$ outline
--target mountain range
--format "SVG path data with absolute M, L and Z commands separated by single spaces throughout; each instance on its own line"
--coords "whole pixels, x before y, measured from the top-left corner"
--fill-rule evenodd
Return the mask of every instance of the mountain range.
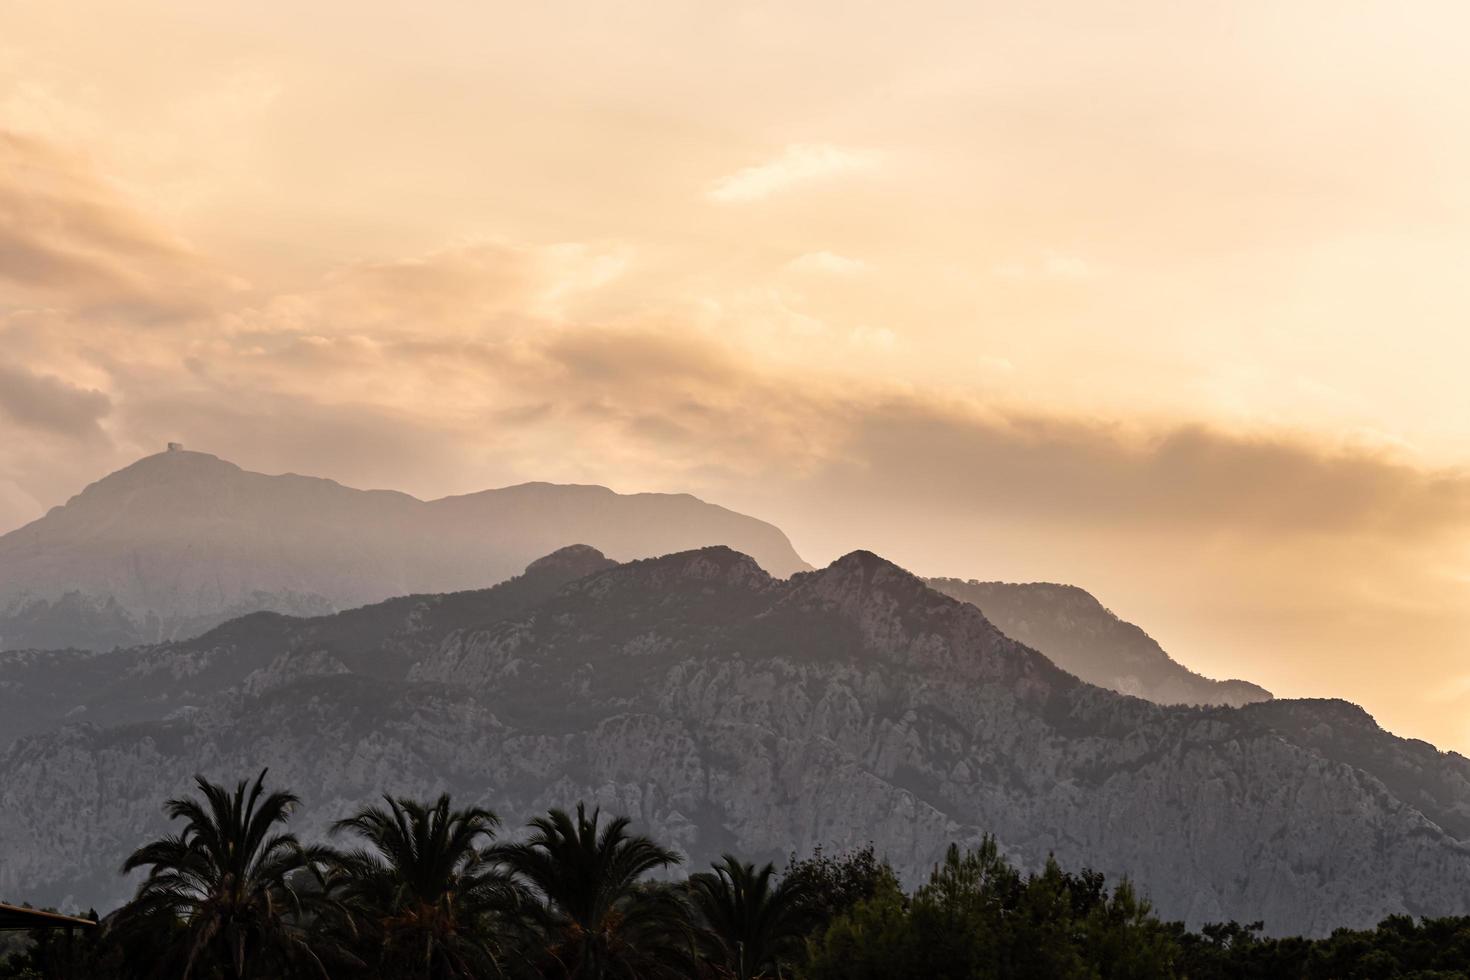
M 586 542 L 618 561 L 719 544 L 749 555 L 776 578 L 811 569 L 778 528 L 687 495 L 617 493 L 602 487 L 535 483 L 427 502 L 393 491 L 361 491 L 321 478 L 253 473 L 212 455 L 173 447 L 101 479 L 42 518 L 0 538 L 0 650 L 104 650 L 196 637 L 221 623 L 258 611 L 312 617 L 408 594 L 439 594 L 494 585 L 558 546 Z M 1087 593 L 1075 587 L 933 580 L 932 587 L 980 607 L 996 624 L 1088 682 L 1163 703 L 1238 704 L 1269 698 L 1269 692 L 1247 682 L 1209 680 L 1176 663 L 1138 627 L 1118 619 Z M 0 737 L 37 713 L 35 705 L 19 705 L 11 721 L 0 720 Z
M 726 850 L 777 861 L 792 851 L 874 844 L 912 881 L 952 842 L 971 843 L 992 832 L 1015 861 L 1033 868 L 1053 853 L 1064 863 L 1131 877 L 1165 915 L 1190 922 L 1264 919 L 1270 932 L 1314 934 L 1395 914 L 1450 914 L 1470 910 L 1470 761 L 1384 732 L 1360 709 L 1340 701 L 1273 700 L 1237 707 L 1167 707 L 1088 684 L 998 629 L 984 614 L 877 556 L 857 551 L 822 569 L 778 579 L 734 549 L 710 547 L 616 565 L 589 547 L 559 551 L 503 585 L 465 594 L 410 597 L 328 617 L 245 616 L 196 639 L 96 654 L 12 652 L 0 663 L 5 710 L 30 702 L 34 716 L 0 754 L 0 893 L 100 907 L 128 892 L 115 870 L 125 851 L 164 828 L 159 801 L 182 790 L 195 770 L 229 780 L 262 767 L 304 797 L 297 830 L 310 838 L 351 808 L 383 791 L 424 796 L 448 788 L 461 800 L 487 803 L 513 824 L 544 807 L 586 799 L 630 816 L 699 864 Z
M 323 478 L 253 473 L 207 453 L 171 448 L 103 478 L 43 517 L 0 538 L 0 650 L 66 648 L 97 650 L 195 636 L 229 619 L 260 610 L 313 616 L 406 594 L 474 589 L 505 580 L 534 559 L 564 545 L 588 542 L 620 561 L 714 544 L 736 547 L 778 577 L 809 568 L 777 527 L 684 494 L 618 494 L 604 487 L 532 483 L 425 502 L 398 491 L 360 491 Z

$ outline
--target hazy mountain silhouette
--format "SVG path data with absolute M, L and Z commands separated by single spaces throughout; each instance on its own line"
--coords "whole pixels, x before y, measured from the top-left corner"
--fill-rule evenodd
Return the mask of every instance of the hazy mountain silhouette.
M 1243 680 L 1216 680 L 1199 675 L 1171 658 L 1144 630 L 1114 615 L 1092 595 L 1075 586 L 1046 583 L 1021 584 L 938 578 L 927 580 L 931 588 L 977 606 L 1003 633 L 1045 654 L 1053 662 L 1091 684 L 1165 704 L 1241 705 L 1270 699 L 1270 691 Z
M 591 551 L 573 548 L 511 583 L 470 595 L 410 598 L 324 619 L 248 616 L 195 641 L 103 654 L 7 654 L 2 677 L 13 698 L 49 703 L 52 716 L 0 751 L 0 894 L 23 889 L 37 900 L 102 905 L 127 893 L 113 871 L 127 850 L 163 829 L 158 805 L 200 769 L 219 778 L 270 766 L 273 778 L 300 791 L 306 804 L 292 825 L 306 837 L 384 790 L 423 797 L 447 788 L 460 799 L 488 803 L 509 820 L 584 797 L 623 813 L 702 863 L 726 849 L 777 860 L 793 849 L 874 843 L 909 877 L 924 872 L 950 841 L 973 842 L 993 831 L 1011 857 L 1033 868 L 1052 852 L 1065 864 L 1130 875 L 1167 916 L 1199 922 L 1264 919 L 1271 931 L 1311 933 L 1374 922 L 1387 913 L 1465 913 L 1470 905 L 1470 761 L 1381 731 L 1362 710 L 1342 702 L 1277 700 L 1238 708 L 1163 707 L 1086 684 L 998 630 L 977 608 L 936 592 L 900 568 L 862 551 L 783 581 L 728 548 L 708 548 L 609 568 Z M 86 702 L 41 693 L 82 663 L 113 678 L 114 693 Z M 113 720 L 90 722 L 114 696 L 128 707 Z
M 564 545 L 587 542 L 620 561 L 720 543 L 750 554 L 775 576 L 809 568 L 777 527 L 682 494 L 618 494 L 603 487 L 533 483 L 425 502 L 400 492 L 356 490 L 323 478 L 252 473 L 209 454 L 179 450 L 151 456 L 106 477 L 40 519 L 0 538 L 0 649 L 71 647 L 95 649 L 194 636 L 228 619 L 259 609 L 308 616 L 402 595 L 482 588 L 513 575 L 535 558 Z

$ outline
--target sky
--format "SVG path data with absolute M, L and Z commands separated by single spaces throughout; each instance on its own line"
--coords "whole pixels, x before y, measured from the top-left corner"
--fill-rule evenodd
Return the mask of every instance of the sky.
M 109 471 L 177 440 L 259 471 L 301 472 L 431 497 L 538 479 L 692 493 L 778 523 L 814 564 L 866 547 L 924 575 L 1078 583 L 1202 674 L 1251 679 L 1284 696 L 1339 696 L 1362 704 L 1389 730 L 1470 752 L 1470 289 L 1470 59 L 1463 57 L 1470 7 L 1457 2 L 864 2 L 413 3 L 4 0 L 0 5 L 0 530 L 22 525 Z

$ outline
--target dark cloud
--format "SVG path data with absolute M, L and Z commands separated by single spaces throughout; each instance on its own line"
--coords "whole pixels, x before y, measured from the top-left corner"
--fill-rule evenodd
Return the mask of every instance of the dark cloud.
M 754 378 L 745 378 L 730 361 L 730 355 L 707 340 L 639 329 L 566 332 L 559 334 L 546 345 L 543 356 L 566 371 L 568 384 L 581 388 L 591 385 L 601 388 L 634 389 L 644 385 L 657 385 L 667 392 L 683 392 L 694 386 L 703 389 L 736 387 Z
M 36 374 L 26 369 L 0 363 L 0 411 L 13 422 L 21 426 L 82 441 L 95 442 L 106 438 L 100 423 L 111 411 L 112 405 L 108 396 L 100 391 L 83 389 L 56 378 Z
M 658 330 L 620 329 L 558 333 L 496 380 L 502 391 L 536 393 L 539 411 L 523 417 L 532 426 L 553 414 L 609 429 L 617 439 L 683 461 L 690 469 L 739 461 L 750 479 L 802 482 L 804 492 L 864 499 L 899 512 L 914 507 L 1080 526 L 1130 525 L 1185 534 L 1227 531 L 1263 535 L 1339 534 L 1413 536 L 1470 526 L 1470 473 L 1422 468 L 1382 452 L 1332 446 L 1288 433 L 1245 435 L 1199 425 L 1148 428 L 1014 410 L 933 396 L 888 391 L 876 384 L 839 386 L 824 378 L 782 375 L 745 365 L 715 341 Z
M 847 461 L 833 465 L 827 481 L 873 497 L 919 499 L 957 511 L 974 510 L 1077 525 L 1121 522 L 1199 531 L 1229 529 L 1274 534 L 1325 533 L 1417 534 L 1470 524 L 1470 474 L 1427 470 L 1362 450 L 1334 449 L 1286 436 L 1248 436 L 1191 425 L 1140 434 L 1111 424 L 1017 413 L 967 412 L 917 400 L 881 400 L 853 407 L 847 414 Z

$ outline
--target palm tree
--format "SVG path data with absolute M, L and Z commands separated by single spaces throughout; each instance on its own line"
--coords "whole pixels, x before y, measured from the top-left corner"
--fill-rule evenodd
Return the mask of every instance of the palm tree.
M 453 980 L 503 973 L 492 929 L 519 904 L 519 889 L 488 849 L 500 822 L 493 812 L 483 808 L 451 809 L 450 796 L 443 794 L 432 804 L 384 796 L 385 805 L 368 807 L 334 825 L 333 833 L 350 832 L 365 841 L 366 847 L 332 854 L 327 882 L 331 894 L 345 914 L 346 924 L 373 952 L 364 959 L 377 961 L 375 976 Z
M 317 854 L 302 847 L 294 835 L 279 831 L 299 799 L 289 792 L 264 793 L 265 770 L 252 783 L 242 779 L 232 792 L 197 775 L 194 779 L 202 798 L 171 799 L 164 806 L 170 819 L 186 821 L 181 833 L 161 838 L 135 851 L 123 864 L 123 873 L 146 867 L 148 872 L 124 918 L 137 929 L 154 930 L 161 924 L 182 924 L 171 934 L 174 940 L 170 954 L 178 958 L 176 975 L 186 980 L 196 976 L 273 977 L 288 975 L 301 966 L 325 975 L 300 926 L 302 895 L 294 885 L 294 872 L 310 866 Z
M 538 913 L 547 944 L 546 975 L 571 980 L 602 980 L 688 976 L 693 957 L 693 937 L 683 903 L 671 888 L 642 881 L 651 871 L 679 864 L 679 856 L 644 836 L 629 834 L 629 818 L 619 817 L 603 823 L 599 809 L 588 815 L 584 804 L 577 805 L 575 818 L 556 808 L 530 822 L 531 837 L 500 851 L 513 870 L 544 897 Z
M 754 980 L 781 975 L 782 964 L 798 949 L 811 917 L 805 888 L 797 878 L 783 878 L 773 886 L 774 866 L 769 863 L 759 870 L 727 853 L 710 871 L 692 875 L 689 884 L 693 902 L 707 928 L 707 958 L 724 976 L 737 980 Z

